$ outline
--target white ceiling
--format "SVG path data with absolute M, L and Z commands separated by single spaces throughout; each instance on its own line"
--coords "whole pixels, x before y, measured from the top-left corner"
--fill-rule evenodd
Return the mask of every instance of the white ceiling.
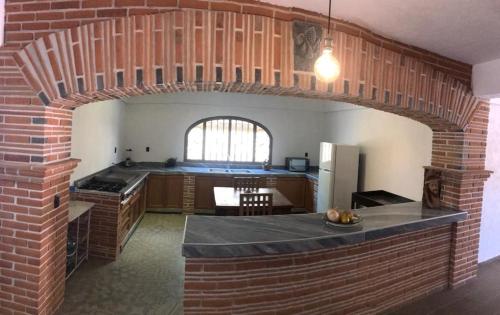
M 500 0 L 332 0 L 332 16 L 349 21 L 369 29 L 381 35 L 409 44 L 461 61 L 471 64 L 475 64 L 500 58 Z M 328 0 L 261 0 L 263 1 L 289 7 L 298 7 L 328 15 Z

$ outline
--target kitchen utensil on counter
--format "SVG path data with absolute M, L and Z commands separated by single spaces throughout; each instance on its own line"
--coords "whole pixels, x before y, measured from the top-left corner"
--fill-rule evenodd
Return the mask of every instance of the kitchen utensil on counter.
M 269 171 L 273 168 L 272 167 L 271 163 L 267 160 L 265 160 L 262 165 L 263 170 L 268 171 Z
M 170 167 L 174 167 L 176 166 L 177 158 L 168 158 L 166 162 L 166 166 L 167 168 Z
M 135 162 L 132 161 L 130 157 L 131 156 L 127 156 L 125 161 L 123 162 L 123 166 L 126 167 L 130 167 L 135 165 Z M 124 151 L 129 152 L 127 155 L 130 155 L 130 152 L 134 151 L 130 148 L 129 148 Z
M 135 161 L 134 163 L 130 158 L 126 158 L 126 159 L 123 164 L 126 167 L 131 167 L 135 165 Z

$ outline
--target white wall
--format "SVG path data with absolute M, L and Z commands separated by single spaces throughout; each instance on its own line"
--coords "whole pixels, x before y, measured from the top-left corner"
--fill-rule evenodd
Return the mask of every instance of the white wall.
M 429 127 L 407 118 L 384 112 L 360 107 L 350 109 L 330 112 L 326 115 L 325 132 L 322 140 L 338 143 L 359 145 L 361 154 L 360 159 L 360 172 L 359 185 L 360 191 L 383 189 L 406 197 L 415 200 L 420 201 L 422 197 L 424 166 L 430 165 L 432 148 L 432 132 Z
M 480 262 L 493 258 L 500 255 L 500 242 L 498 242 L 500 230 L 500 140 L 500 99 L 496 99 L 491 101 L 488 131 L 488 136 L 486 158 L 486 169 L 494 172 L 486 182 L 483 197 L 483 208 L 482 213 L 480 235 L 479 258 Z
M 180 93 L 176 94 L 131 98 L 127 100 L 126 113 L 125 144 L 134 150 L 130 157 L 136 161 L 164 161 L 170 157 L 177 157 L 180 162 L 184 158 L 184 136 L 187 128 L 198 120 L 203 118 L 220 115 L 238 116 L 254 120 L 266 126 L 270 131 L 273 137 L 273 165 L 283 165 L 285 156 L 304 156 L 305 151 L 309 153 L 312 165 L 317 165 L 319 150 L 319 140 L 322 134 L 323 122 L 324 101 L 305 101 L 299 98 L 274 96 L 264 96 L 224 93 Z M 150 153 L 145 150 L 146 146 L 150 146 Z
M 473 70 L 472 82 L 474 95 L 485 98 L 489 98 L 500 97 L 500 59 L 494 60 L 474 65 Z
M 144 96 L 127 99 L 125 104 L 120 101 L 111 101 L 85 105 L 75 111 L 73 125 L 72 157 L 83 159 L 71 178 L 74 180 L 107 167 L 124 159 L 129 155 L 134 161 L 164 161 L 169 157 L 176 157 L 182 161 L 184 153 L 184 135 L 188 127 L 199 119 L 219 115 L 231 115 L 244 117 L 260 122 L 269 129 L 273 137 L 273 164 L 282 165 L 286 156 L 302 156 L 308 151 L 312 165 L 317 165 L 320 141 L 326 141 L 360 145 L 363 163 L 360 175 L 360 189 L 365 190 L 384 189 L 417 200 L 421 199 L 423 183 L 423 166 L 430 165 L 432 140 L 432 132 L 428 127 L 404 117 L 343 103 L 287 97 L 216 93 L 179 93 L 179 94 Z M 133 149 L 132 153 L 124 152 L 127 148 Z M 113 153 L 115 145 L 119 152 Z M 144 149 L 150 146 L 150 153 Z
M 82 106 L 76 109 L 73 114 L 72 143 L 71 157 L 82 159 L 71 177 L 71 182 L 108 167 L 115 163 L 120 162 L 123 158 L 125 149 L 122 142 L 124 115 L 124 103 L 119 100 L 106 101 L 93 103 Z M 118 152 L 114 152 L 116 146 Z

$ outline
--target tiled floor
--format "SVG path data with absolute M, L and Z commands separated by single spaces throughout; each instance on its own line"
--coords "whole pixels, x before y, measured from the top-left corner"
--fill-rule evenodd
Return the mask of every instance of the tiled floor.
M 173 315 L 182 314 L 182 304 L 184 265 L 184 260 L 181 255 L 181 246 L 185 216 L 172 214 L 159 214 L 147 213 L 117 262 L 109 262 L 93 259 L 83 265 L 67 282 L 65 301 L 58 315 L 146 315 Z M 459 288 L 434 294 L 392 311 L 387 314 L 394 315 L 500 315 L 500 259 L 480 265 L 478 278 Z
M 454 290 L 448 290 L 434 294 L 404 306 L 390 313 L 392 315 L 500 315 L 500 259 L 496 259 L 479 265 L 479 273 L 478 277 L 465 285 Z
M 172 214 L 157 214 L 147 213 L 137 229 L 129 241 L 118 260 L 114 262 L 108 262 L 91 258 L 88 262 L 84 263 L 67 282 L 66 288 L 65 301 L 58 315 L 86 315 L 90 314 L 101 315 L 155 315 L 182 314 L 182 303 L 184 268 L 184 260 L 181 254 L 181 247 L 185 216 Z

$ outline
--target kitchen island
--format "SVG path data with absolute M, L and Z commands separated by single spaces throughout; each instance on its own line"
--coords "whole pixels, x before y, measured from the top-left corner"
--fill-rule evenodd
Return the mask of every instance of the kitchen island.
M 184 304 L 185 314 L 216 313 L 272 313 L 277 310 L 287 314 L 376 313 L 436 290 L 441 290 L 448 287 L 452 225 L 466 218 L 466 213 L 442 209 L 426 209 L 418 202 L 361 209 L 357 211 L 364 219 L 362 227 L 342 230 L 325 225 L 321 214 L 309 214 L 253 217 L 213 217 L 189 216 L 186 222 L 182 256 L 186 256 Z

